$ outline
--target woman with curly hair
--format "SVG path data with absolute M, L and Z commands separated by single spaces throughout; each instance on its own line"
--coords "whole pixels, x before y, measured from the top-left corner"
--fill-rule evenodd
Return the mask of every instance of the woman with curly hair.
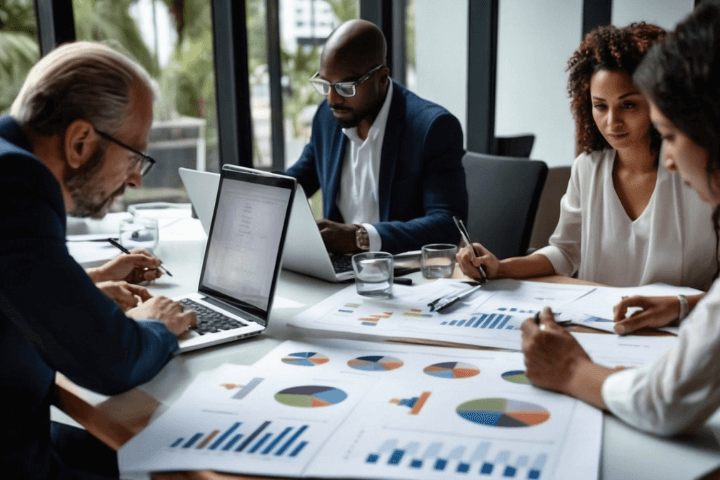
M 715 238 L 708 221 L 712 213 L 682 181 L 659 164 L 660 137 L 651 124 L 648 103 L 632 80 L 632 75 L 650 47 L 665 37 L 665 31 L 654 25 L 639 23 L 625 27 L 601 26 L 590 32 L 568 62 L 569 79 L 568 88 L 577 129 L 577 148 L 581 152 L 573 164 L 567 191 L 562 199 L 559 222 L 547 246 L 527 256 L 500 260 L 479 244 L 475 244 L 481 256 L 474 258 L 466 247 L 458 255 L 459 266 L 466 275 L 478 277 L 478 266 L 483 266 L 489 278 L 521 278 L 557 274 L 570 276 L 576 273 L 579 279 L 618 287 L 643 285 L 659 282 L 707 290 L 717 267 L 707 260 L 714 250 Z M 643 326 L 665 324 L 686 313 L 680 303 L 689 310 L 698 302 L 699 296 L 681 297 L 635 298 L 618 306 L 616 331 L 623 334 Z M 630 318 L 624 319 L 627 306 L 640 306 L 646 310 Z
M 662 435 L 679 433 L 702 425 L 720 406 L 720 281 L 716 280 L 708 293 L 682 324 L 675 345 L 653 364 L 634 369 L 612 370 L 594 363 L 571 335 L 556 324 L 548 308 L 536 319 L 529 319 L 522 326 L 527 377 L 534 385 L 567 394 L 609 411 L 636 428 Z M 663 138 L 662 164 L 690 185 L 700 199 L 720 211 L 720 3 L 706 0 L 659 45 L 652 48 L 634 75 L 635 82 L 648 97 L 651 119 Z

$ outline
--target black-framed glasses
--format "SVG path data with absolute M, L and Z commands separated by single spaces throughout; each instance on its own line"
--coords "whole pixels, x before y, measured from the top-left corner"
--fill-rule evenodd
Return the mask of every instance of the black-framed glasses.
M 140 163 L 140 175 L 144 176 L 151 170 L 156 161 L 151 157 L 137 150 L 118 140 L 112 136 L 106 133 L 96 129 L 96 133 L 101 137 L 114 143 L 123 148 L 128 150 L 138 156 L 139 160 L 132 165 L 131 169 L 136 167 L 138 161 Z
M 362 83 L 368 79 L 377 71 L 385 66 L 381 64 L 372 69 L 356 81 L 338 82 L 333 84 L 325 80 L 318 78 L 320 72 L 317 72 L 310 80 L 311 83 L 318 92 L 326 96 L 330 93 L 330 89 L 334 88 L 338 95 L 345 97 L 352 97 L 356 95 L 356 86 Z

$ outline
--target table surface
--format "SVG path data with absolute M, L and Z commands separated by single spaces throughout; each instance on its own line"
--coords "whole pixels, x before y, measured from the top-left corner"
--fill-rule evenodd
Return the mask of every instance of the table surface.
M 348 283 L 335 284 L 283 270 L 276 291 L 276 306 L 280 297 L 298 302 L 288 308 L 273 308 L 267 330 L 260 336 L 175 356 L 153 380 L 129 392 L 111 397 L 102 396 L 76 386 L 60 375 L 58 379 L 61 409 L 110 446 L 117 449 L 156 416 L 165 411 L 201 372 L 212 370 L 225 363 L 247 365 L 254 363 L 286 339 L 307 340 L 320 337 L 347 338 L 381 342 L 389 339 L 365 335 L 334 334 L 330 332 L 311 332 L 286 325 L 294 316 L 345 287 Z M 720 448 L 714 432 L 720 433 L 720 415 L 715 415 L 705 427 L 691 434 L 670 438 L 662 438 L 643 433 L 627 426 L 606 412 L 604 419 L 600 479 L 632 478 L 636 480 L 667 478 L 696 478 L 720 465 Z M 197 219 L 180 219 L 168 223 L 161 229 L 160 240 L 156 254 L 173 273 L 173 277 L 164 276 L 149 288 L 153 295 L 177 296 L 197 290 L 206 237 Z M 152 478 L 167 479 L 192 478 L 251 478 L 205 471 L 199 472 L 154 474 Z M 574 281 L 565 277 L 550 277 L 542 280 L 563 283 Z M 409 275 L 416 284 L 424 281 L 419 273 Z M 93 233 L 93 229 L 107 228 L 100 223 L 85 231 Z

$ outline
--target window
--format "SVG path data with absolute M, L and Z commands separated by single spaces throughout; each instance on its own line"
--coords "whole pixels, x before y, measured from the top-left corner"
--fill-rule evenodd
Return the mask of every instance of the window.
M 167 2 L 152 0 L 72 0 L 77 40 L 102 41 L 132 57 L 146 69 L 157 83 L 158 95 L 155 105 L 155 115 L 147 153 L 157 159 L 157 164 L 143 181 L 143 188 L 127 189 L 122 199 L 118 199 L 114 209 L 125 210 L 129 204 L 155 201 L 188 202 L 178 171 L 179 166 L 202 170 L 219 171 L 214 70 L 212 50 L 213 44 L 210 0 L 198 0 L 173 3 L 170 9 Z
M 34 12 L 34 6 L 32 0 L 9 0 L 0 4 L 0 55 L 0 106 L 0 113 L 7 113 L 11 105 L 18 93 L 30 69 L 39 59 L 40 53 L 36 32 L 36 22 Z

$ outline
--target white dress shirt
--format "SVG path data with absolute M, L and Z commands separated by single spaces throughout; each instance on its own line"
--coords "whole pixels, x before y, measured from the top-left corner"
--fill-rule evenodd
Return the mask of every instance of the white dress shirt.
M 390 105 L 392 100 L 393 86 L 389 80 L 389 88 L 384 102 L 375 120 L 370 128 L 366 140 L 361 139 L 358 135 L 356 127 L 342 130 L 349 140 L 346 145 L 341 174 L 339 190 L 335 201 L 346 224 L 362 224 L 367 230 L 370 242 L 370 251 L 379 251 L 382 247 L 381 237 L 375 228 L 370 224 L 380 222 L 379 203 L 379 180 L 382 148 Z
M 625 422 L 639 429 L 662 435 L 671 435 L 699 426 L 720 407 L 720 282 L 716 281 L 708 293 L 696 306 L 688 317 L 682 322 L 676 344 L 654 363 L 645 367 L 620 371 L 609 376 L 604 382 L 602 388 L 602 398 L 610 411 Z
M 661 165 L 658 169 L 656 184 L 648 205 L 639 217 L 633 221 L 628 216 L 615 191 L 612 175 L 616 152 L 613 148 L 581 155 L 574 162 L 566 194 L 562 198 L 559 222 L 547 246 L 534 253 L 546 255 L 558 274 L 571 275 L 577 271 L 579 279 L 620 287 L 644 285 L 659 282 L 708 290 L 716 270 L 715 251 L 716 242 L 711 220 L 712 207 L 700 201 L 696 193 L 683 183 L 680 176 L 669 172 Z

